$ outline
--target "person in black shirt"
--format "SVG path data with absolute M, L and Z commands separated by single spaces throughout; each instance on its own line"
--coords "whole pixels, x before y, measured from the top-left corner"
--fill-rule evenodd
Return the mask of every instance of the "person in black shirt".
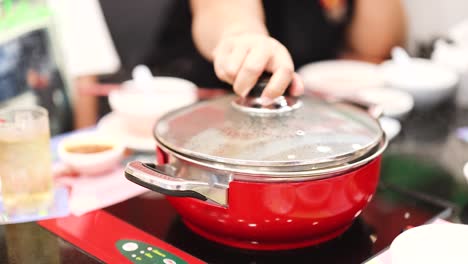
M 356 57 L 377 61 L 387 57 L 391 48 L 402 43 L 404 39 L 404 19 L 401 3 L 397 0 L 297 0 L 293 1 L 229 0 L 191 0 L 192 22 L 192 33 L 196 47 L 205 58 L 213 62 L 216 77 L 232 85 L 235 92 L 241 96 L 246 96 L 264 70 L 273 74 L 262 96 L 267 102 L 281 94 L 292 81 L 291 94 L 302 94 L 303 86 L 299 78 L 294 72 L 295 66 L 317 60 L 335 58 L 341 56 L 346 52 L 351 53 Z
M 286 86 L 292 82 L 291 92 L 297 95 L 303 93 L 302 82 L 293 70 L 311 62 L 341 58 L 349 58 L 376 62 L 380 62 L 389 56 L 391 48 L 397 45 L 405 45 L 405 16 L 400 0 L 208 0 L 147 0 L 136 3 L 120 0 L 99 0 L 112 38 L 121 62 L 122 68 L 118 75 L 106 80 L 120 82 L 131 78 L 131 71 L 137 64 L 144 64 L 150 67 L 155 76 L 172 76 L 187 79 L 204 88 L 225 88 L 244 96 L 251 88 L 262 71 L 269 71 L 273 73 L 272 79 L 263 96 L 266 101 L 283 93 Z

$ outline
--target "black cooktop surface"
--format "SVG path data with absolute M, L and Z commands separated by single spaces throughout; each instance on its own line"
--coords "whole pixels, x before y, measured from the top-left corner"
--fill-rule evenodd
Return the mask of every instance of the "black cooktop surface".
M 449 214 L 450 209 L 418 199 L 410 195 L 393 191 L 387 187 L 381 186 L 371 202 L 354 223 L 345 233 L 337 238 L 313 247 L 283 251 L 253 251 L 234 248 L 218 244 L 201 237 L 186 227 L 176 212 L 164 198 L 156 194 L 149 193 L 106 209 L 110 213 L 162 240 L 183 250 L 206 262 L 216 264 L 227 264 L 294 263 L 341 263 L 349 264 L 361 263 L 375 255 L 390 245 L 391 241 L 400 233 L 407 228 L 426 223 L 437 217 L 443 217 Z

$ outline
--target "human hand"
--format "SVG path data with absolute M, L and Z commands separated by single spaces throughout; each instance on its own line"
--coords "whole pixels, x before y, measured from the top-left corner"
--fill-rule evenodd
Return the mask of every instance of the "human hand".
M 290 84 L 289 92 L 294 96 L 301 95 L 304 91 L 304 87 L 301 79 L 294 71 L 294 65 L 287 49 L 278 41 L 268 36 L 262 34 L 244 33 L 243 34 L 231 35 L 224 38 L 220 41 L 215 49 L 213 54 L 215 71 L 218 78 L 232 85 L 235 93 L 243 97 L 247 96 L 250 91 L 264 71 L 272 73 L 272 76 L 261 97 L 265 103 L 271 102 L 271 100 L 283 94 Z

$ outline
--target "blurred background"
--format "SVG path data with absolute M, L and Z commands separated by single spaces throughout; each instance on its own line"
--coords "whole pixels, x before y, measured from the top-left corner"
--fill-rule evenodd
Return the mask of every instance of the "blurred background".
M 155 154 L 154 124 L 163 113 L 207 97 L 232 91 L 228 84 L 216 80 L 211 63 L 204 59 L 195 47 L 191 32 L 192 16 L 188 0 L 0 0 L 0 110 L 22 106 L 39 105 L 48 110 L 52 139 L 53 161 L 62 160 L 54 169 L 54 181 L 60 185 L 71 186 L 70 210 L 73 215 L 81 215 L 140 195 L 146 191 L 124 179 L 123 166 L 131 159 L 154 161 Z M 335 51 L 343 46 L 345 30 L 353 21 L 353 11 L 348 4 L 366 0 L 299 0 L 289 1 L 263 0 L 264 6 L 271 8 L 270 24 L 278 27 L 289 47 L 295 48 L 296 70 L 304 82 L 306 95 L 328 93 L 333 96 L 351 98 L 382 106 L 384 115 L 378 120 L 391 143 L 385 153 L 379 187 L 388 188 L 408 195 L 408 199 L 396 205 L 397 197 L 384 192 L 368 210 L 363 219 L 387 233 L 377 240 L 379 250 L 387 246 L 402 229 L 412 225 L 407 209 L 417 199 L 438 206 L 428 214 L 432 219 L 441 207 L 459 210 L 463 223 L 468 223 L 468 0 L 400 0 L 405 13 L 403 18 L 390 9 L 364 13 L 365 19 L 378 20 L 382 14 L 397 27 L 404 24 L 404 41 L 398 45 L 400 36 L 394 36 L 394 43 L 385 47 L 385 56 L 376 61 L 347 57 Z M 30 240 L 39 254 L 49 254 L 53 258 L 46 263 L 57 263 L 56 252 L 69 244 L 43 243 L 56 238 L 48 233 L 32 241 L 29 236 L 40 232 L 31 225 L 16 229 L 15 225 L 0 229 L 0 259 L 28 248 Z M 138 227 L 139 221 L 148 221 L 146 227 L 163 226 L 152 222 L 162 212 L 169 210 L 147 210 L 158 197 L 140 196 L 109 209 L 116 215 Z M 85 146 L 106 145 L 108 149 L 90 151 L 82 162 L 74 156 L 83 154 L 66 149 L 74 144 Z M 376 23 L 371 27 L 364 23 L 363 30 L 376 38 L 392 38 L 390 30 L 384 30 Z M 379 46 L 358 34 L 366 51 Z M 39 149 L 25 164 L 29 165 L 45 152 Z M 381 5 L 391 0 L 367 0 L 367 4 Z M 36 260 L 33 254 L 24 254 L 26 264 Z M 86 139 L 87 132 L 101 134 L 101 138 Z M 83 133 L 83 139 L 75 138 L 66 132 Z M 108 198 L 88 202 L 91 195 Z M 7 253 L 1 238 L 4 233 L 8 243 Z M 110 154 L 101 159 L 94 158 L 102 152 Z M 142 65 L 148 66 L 139 70 L 139 80 L 135 70 Z M 67 201 L 66 197 L 56 196 L 58 201 Z M 313 54 L 306 58 L 303 49 Z M 419 214 L 411 211 L 416 222 Z M 313 6 L 311 13 L 303 6 Z M 299 9 L 303 16 L 294 16 Z M 105 177 L 86 177 L 92 174 Z M 347 250 L 353 247 L 337 246 Z M 71 263 L 66 257 L 62 262 Z
M 35 103 L 48 107 L 50 114 L 52 132 L 55 134 L 92 125 L 102 116 L 109 111 L 106 95 L 124 81 L 131 78 L 131 70 L 138 64 L 147 64 L 148 57 L 156 61 L 159 57 L 158 50 L 168 50 L 158 45 L 160 38 L 172 38 L 175 46 L 178 42 L 178 38 L 163 33 L 168 29 L 183 23 L 172 23 L 176 20 L 190 23 L 190 15 L 187 1 L 153 0 L 126 1 L 122 0 L 0 0 L 0 107 Z M 439 39 L 449 42 L 454 29 L 468 22 L 468 2 L 464 0 L 402 0 L 407 15 L 407 37 L 405 49 L 411 56 L 430 58 L 433 54 L 435 42 Z M 190 63 L 182 59 L 163 69 L 152 67 L 153 75 L 172 75 L 188 79 L 199 85 L 191 76 L 181 76 L 185 66 L 190 68 Z M 191 36 L 184 28 L 174 28 L 186 38 Z M 177 47 L 182 54 L 192 52 L 182 45 Z

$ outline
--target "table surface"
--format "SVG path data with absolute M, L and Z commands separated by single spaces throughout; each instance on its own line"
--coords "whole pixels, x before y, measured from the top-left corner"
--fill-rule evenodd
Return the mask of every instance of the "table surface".
M 458 127 L 468 126 L 468 109 L 457 108 L 453 103 L 449 102 L 428 112 L 414 111 L 403 123 L 403 129 L 398 137 L 392 142 L 384 155 L 380 185 L 393 190 L 407 194 L 419 199 L 445 207 L 452 207 L 454 214 L 450 216 L 451 221 L 467 223 L 468 185 L 462 171 L 464 163 L 468 161 L 468 143 L 461 140 L 455 136 L 454 132 Z M 99 263 L 99 261 L 81 251 L 72 245 L 41 227 L 36 223 L 27 223 L 0 226 L 0 263 Z

